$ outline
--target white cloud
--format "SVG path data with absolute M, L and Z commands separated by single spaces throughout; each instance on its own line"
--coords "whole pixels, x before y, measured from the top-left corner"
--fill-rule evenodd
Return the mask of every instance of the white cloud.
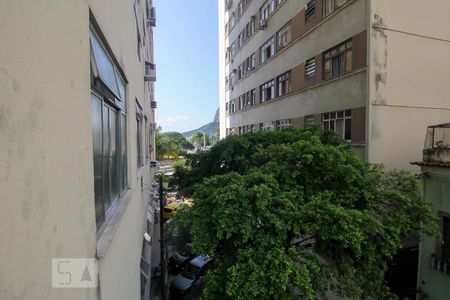
M 183 132 L 189 129 L 189 124 L 185 121 L 190 120 L 188 116 L 181 115 L 177 115 L 175 116 L 169 116 L 164 118 L 158 119 L 157 123 L 160 127 L 161 126 L 163 131 L 165 132 L 170 131 L 174 131 Z

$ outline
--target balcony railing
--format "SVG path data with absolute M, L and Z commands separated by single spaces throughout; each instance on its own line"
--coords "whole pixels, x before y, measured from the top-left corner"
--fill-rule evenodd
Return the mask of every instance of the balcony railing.
M 423 154 L 423 160 L 427 162 L 433 162 L 450 163 L 450 123 L 445 123 L 447 124 L 442 124 L 428 127 L 426 139 Z
M 147 20 L 147 25 L 151 27 L 155 27 L 156 25 L 156 12 L 155 7 L 152 6 L 149 0 L 147 0 L 146 6 Z
M 145 63 L 145 75 L 144 77 L 145 81 L 152 81 L 152 82 L 156 81 L 156 66 L 154 63 L 146 62 Z
M 440 257 L 434 254 L 433 253 L 431 260 L 431 268 L 445 275 L 446 275 L 450 276 L 450 263 L 442 260 Z

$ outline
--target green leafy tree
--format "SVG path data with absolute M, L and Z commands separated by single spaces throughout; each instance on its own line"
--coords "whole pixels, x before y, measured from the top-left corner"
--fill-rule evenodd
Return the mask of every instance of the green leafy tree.
M 184 155 L 188 152 L 186 151 L 194 148 L 192 144 L 184 138 L 182 134 L 177 132 L 170 132 L 162 133 L 160 129 L 156 133 L 156 146 L 157 156 L 160 160 L 164 155 L 169 154 Z
M 195 252 L 211 255 L 215 258 L 215 265 L 207 275 L 204 295 L 205 299 L 313 299 L 328 292 L 345 297 L 383 299 L 392 298 L 382 276 L 392 258 L 401 247 L 402 239 L 413 233 L 436 234 L 436 226 L 429 204 L 420 197 L 417 179 L 407 172 L 386 172 L 381 167 L 367 165 L 352 151 L 348 145 L 332 134 L 324 133 L 317 127 L 306 130 L 293 130 L 230 137 L 220 142 L 208 152 L 190 158 L 177 182 L 191 187 L 195 205 L 178 214 L 175 220 L 190 228 Z M 192 189 L 191 176 L 202 183 Z

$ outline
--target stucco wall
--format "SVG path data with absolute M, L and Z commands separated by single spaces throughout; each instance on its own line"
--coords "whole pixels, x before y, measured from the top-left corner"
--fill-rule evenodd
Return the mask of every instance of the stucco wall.
M 80 1 L 0 1 L 0 38 L 2 42 L 0 53 L 0 189 L 2 193 L 0 204 L 0 299 L 97 299 L 97 291 L 93 289 L 51 289 L 51 259 L 55 257 L 95 257 L 96 245 L 93 180 L 89 94 L 90 89 L 89 68 L 89 42 L 88 38 L 89 12 L 87 3 Z
M 448 99 L 450 88 L 448 81 L 450 77 L 450 21 L 444 12 L 450 11 L 450 2 L 445 0 L 434 1 L 429 5 L 417 0 L 401 0 L 395 1 L 377 0 L 370 1 L 369 68 L 369 111 L 368 127 L 369 147 L 368 158 L 370 162 L 383 163 L 389 168 L 398 168 L 418 171 L 417 167 L 410 166 L 409 162 L 420 160 L 427 126 L 450 121 L 450 103 Z
M 136 139 L 135 98 L 137 98 L 150 122 L 154 121 L 154 113 L 150 109 L 150 95 L 145 91 L 143 61 L 139 61 L 136 49 L 136 29 L 132 1 L 111 0 L 59 1 L 7 1 L 0 1 L 0 90 L 2 95 L 0 99 L 0 189 L 2 193 L 0 204 L 0 299 L 140 299 L 139 265 L 147 207 L 150 195 L 148 189 L 152 180 L 147 161 L 144 170 L 138 171 L 136 165 Z M 99 262 L 100 289 L 55 289 L 51 287 L 51 258 L 95 258 L 97 253 L 97 244 L 94 203 L 93 167 L 89 64 L 89 10 L 90 8 L 127 78 L 127 129 L 128 177 L 131 199 L 124 208 L 123 215 L 115 220 L 116 226 L 109 246 Z M 145 1 L 140 1 L 143 15 Z M 141 177 L 145 186 L 141 190 Z
M 431 255 L 436 253 L 436 240 L 426 236 L 422 241 L 420 247 L 420 261 L 418 283 L 420 288 L 426 295 L 426 299 L 435 300 L 447 300 L 450 296 L 450 276 L 441 273 L 431 268 Z M 431 176 L 424 179 L 424 197 L 433 203 L 433 211 L 437 217 L 439 211 L 450 213 L 450 170 L 442 168 L 424 168 L 423 172 L 429 172 Z
M 329 82 L 314 88 L 299 92 L 281 99 L 259 105 L 252 109 L 240 112 L 229 116 L 231 127 L 237 127 L 245 125 L 297 117 L 331 111 L 361 107 L 365 105 L 365 71 L 354 74 Z

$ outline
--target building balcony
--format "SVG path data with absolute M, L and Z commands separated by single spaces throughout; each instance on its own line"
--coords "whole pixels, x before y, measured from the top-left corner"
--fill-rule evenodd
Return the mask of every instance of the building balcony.
M 145 65 L 145 71 L 144 80 L 146 81 L 155 82 L 156 80 L 156 65 L 153 63 L 147 62 L 146 60 Z
M 442 260 L 443 259 L 435 254 L 432 254 L 431 261 L 431 268 L 437 271 L 438 272 L 448 276 L 450 276 L 450 263 Z
M 423 161 L 426 163 L 435 163 L 450 164 L 450 123 L 445 123 L 447 124 L 442 124 L 428 127 L 424 150 L 423 151 Z
M 147 0 L 147 7 L 146 11 L 147 17 L 147 26 L 152 27 L 156 27 L 156 12 L 155 7 L 152 6 L 149 0 Z

